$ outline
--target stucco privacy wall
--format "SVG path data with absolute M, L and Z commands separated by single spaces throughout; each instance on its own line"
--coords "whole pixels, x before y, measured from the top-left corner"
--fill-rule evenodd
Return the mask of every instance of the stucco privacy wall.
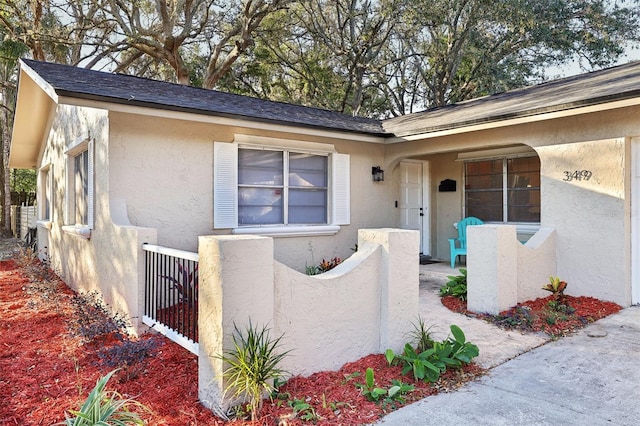
M 144 265 L 141 244 L 145 242 L 155 243 L 155 230 L 138 228 L 127 223 L 124 201 L 110 200 L 109 195 L 108 144 L 109 132 L 108 113 L 104 110 L 63 105 L 58 105 L 51 129 L 39 161 L 39 167 L 48 166 L 53 177 L 52 217 L 48 223 L 40 221 L 38 228 L 40 257 L 48 256 L 52 267 L 68 285 L 81 292 L 99 291 L 109 305 L 116 311 L 125 314 L 131 321 L 134 328 L 140 326 L 142 292 L 144 287 Z M 63 231 L 65 223 L 66 193 L 66 149 L 79 140 L 92 139 L 94 143 L 94 226 L 89 239 Z M 40 203 L 43 193 L 38 193 Z
M 196 252 L 199 235 L 228 234 L 231 230 L 213 230 L 213 142 L 233 142 L 236 134 L 255 135 L 257 130 L 178 119 L 171 119 L 110 112 L 110 144 L 111 190 L 114 197 L 126 198 L 129 218 L 134 225 L 158 229 L 158 245 Z M 351 187 L 351 224 L 344 227 L 334 236 L 275 237 L 275 259 L 299 271 L 303 271 L 305 267 L 336 256 L 346 258 L 351 254 L 357 240 L 357 229 L 392 225 L 389 219 L 393 206 L 392 195 L 394 188 L 385 182 L 372 182 L 371 167 L 384 164 L 384 148 L 382 144 L 359 142 L 285 132 L 263 131 L 258 136 L 275 140 L 295 140 L 333 145 L 338 152 L 350 155 Z
M 557 275 L 568 283 L 567 293 L 574 295 L 587 295 L 628 306 L 631 302 L 630 261 L 630 211 L 629 192 L 626 175 L 628 174 L 627 145 L 625 138 L 618 138 L 540 147 L 536 148 L 541 159 L 541 199 L 543 224 L 555 227 L 558 234 Z
M 250 320 L 256 327 L 269 326 L 273 337 L 282 336 L 282 350 L 292 349 L 281 366 L 292 374 L 308 375 L 318 371 L 338 369 L 342 364 L 372 353 L 379 353 L 389 348 L 400 351 L 418 314 L 418 260 L 419 232 L 391 229 L 359 230 L 358 251 L 333 270 L 317 276 L 306 276 L 273 260 L 273 239 L 259 236 L 203 236 L 199 238 L 199 341 L 199 397 L 209 409 L 221 404 L 223 363 L 215 356 L 233 347 L 231 336 L 235 324 L 244 331 Z
M 467 263 L 468 269 L 468 309 L 474 312 L 497 314 L 519 303 L 545 296 L 545 291 L 540 288 L 548 281 L 548 277 L 556 275 L 556 231 L 552 228 L 540 228 L 535 235 L 524 245 L 517 238 L 516 227 L 512 225 L 483 225 L 467 227 L 468 249 Z

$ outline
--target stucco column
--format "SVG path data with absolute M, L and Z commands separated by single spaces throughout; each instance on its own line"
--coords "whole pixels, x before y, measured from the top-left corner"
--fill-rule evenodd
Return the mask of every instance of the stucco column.
M 224 368 L 222 361 L 217 356 L 233 348 L 232 334 L 235 323 L 241 331 L 245 331 L 250 318 L 253 325 L 260 328 L 272 322 L 274 311 L 274 275 L 273 240 L 269 237 L 225 235 L 227 236 L 199 236 L 199 293 L 198 307 L 199 311 L 198 326 L 199 347 L 198 392 L 201 403 L 215 412 L 220 407 L 226 407 L 227 401 L 223 401 L 222 396 L 224 385 L 222 375 Z
M 380 352 L 390 348 L 398 352 L 406 342 L 407 334 L 419 316 L 419 240 L 420 236 L 418 231 L 397 229 L 361 229 L 358 234 L 358 245 L 362 246 L 367 242 L 381 244 L 383 251 L 380 272 L 381 303 L 380 312 Z
M 516 237 L 516 227 L 509 225 L 480 225 L 467 228 L 467 284 L 468 309 L 474 312 L 483 312 L 495 314 L 517 304 L 518 272 L 518 248 L 519 242 Z

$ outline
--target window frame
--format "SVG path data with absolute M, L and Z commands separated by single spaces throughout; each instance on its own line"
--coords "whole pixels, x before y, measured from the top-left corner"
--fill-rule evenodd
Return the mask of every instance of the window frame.
M 232 234 L 251 234 L 279 236 L 333 235 L 339 231 L 341 226 L 350 224 L 350 155 L 337 153 L 333 145 L 253 136 L 236 135 L 235 141 L 230 143 L 214 142 L 214 224 L 213 229 L 231 229 Z M 327 224 L 285 224 L 239 225 L 238 220 L 238 149 L 249 149 L 282 151 L 327 156 Z
M 93 139 L 87 138 L 80 138 L 75 142 L 65 151 L 66 161 L 66 188 L 65 213 L 63 231 L 89 239 L 94 228 L 94 143 Z M 76 184 L 77 172 L 75 164 L 76 158 L 86 152 L 87 154 L 87 170 L 86 219 L 86 223 L 80 223 L 76 220 L 77 214 L 77 209 L 78 189 Z
M 282 223 L 246 224 L 238 224 L 238 228 L 253 227 L 268 227 L 309 226 L 328 225 L 330 220 L 329 203 L 329 153 L 306 152 L 298 149 L 286 149 L 267 147 L 262 148 L 250 147 L 240 145 L 238 148 L 239 153 L 238 164 L 238 172 L 244 167 L 250 168 L 251 165 L 241 165 L 241 151 L 268 151 L 274 153 L 278 153 L 282 161 L 281 177 L 281 183 L 273 184 L 243 183 L 239 181 L 238 186 L 239 194 L 242 188 L 252 188 L 281 190 L 281 204 L 282 212 L 281 217 Z M 324 186 L 317 186 L 304 188 L 293 185 L 290 180 L 291 160 L 292 155 L 299 154 L 325 158 L 325 163 Z M 291 193 L 297 190 L 319 190 L 324 192 L 324 222 L 292 222 L 291 216 L 291 208 L 296 206 L 291 205 Z M 239 220 L 240 218 L 240 203 L 239 205 Z
M 537 222 L 519 221 L 509 221 L 509 192 L 508 179 L 509 175 L 508 164 L 509 160 L 524 158 L 530 158 L 534 157 L 539 158 L 535 152 L 534 153 L 507 155 L 502 155 L 490 157 L 468 158 L 464 158 L 463 175 L 464 181 L 462 198 L 463 202 L 463 211 L 465 216 L 469 216 L 467 200 L 467 193 L 470 192 L 466 187 L 467 179 L 467 164 L 477 162 L 485 162 L 499 160 L 502 162 L 502 168 L 501 177 L 502 183 L 501 187 L 502 213 L 502 221 L 485 221 L 485 223 L 508 224 L 517 225 L 518 229 L 524 233 L 534 232 L 540 227 L 540 218 Z M 540 191 L 541 186 L 531 188 Z
M 49 163 L 39 168 L 37 179 L 38 197 L 37 218 L 37 225 L 50 229 L 53 218 L 54 201 L 53 198 L 54 191 L 53 190 L 53 165 Z

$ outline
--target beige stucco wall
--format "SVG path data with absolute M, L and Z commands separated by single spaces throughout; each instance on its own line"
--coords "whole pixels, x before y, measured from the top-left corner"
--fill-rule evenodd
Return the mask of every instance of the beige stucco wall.
M 365 229 L 358 232 L 359 251 L 337 267 L 321 275 L 307 276 L 273 260 L 274 240 L 267 237 L 242 235 L 220 236 L 199 237 L 200 277 L 199 310 L 199 397 L 206 407 L 213 408 L 223 404 L 222 395 L 225 385 L 222 379 L 223 363 L 216 355 L 233 349 L 232 335 L 236 326 L 244 332 L 250 321 L 256 328 L 269 327 L 272 339 L 282 336 L 279 351 L 291 350 L 280 366 L 292 375 L 309 375 L 315 372 L 339 369 L 342 365 L 372 353 L 381 353 L 388 349 L 401 350 L 418 315 L 418 232 L 394 229 Z
M 630 246 L 630 206 L 625 176 L 628 172 L 626 163 L 627 145 L 624 138 L 558 145 L 551 145 L 537 148 L 541 161 L 541 186 L 542 220 L 544 224 L 550 224 L 558 230 L 557 275 L 568 283 L 567 294 L 588 295 L 626 305 L 630 305 L 630 259 L 628 255 Z M 573 173 L 577 170 L 588 170 L 592 175 L 589 180 L 567 180 L 566 172 Z
M 123 215 L 116 213 L 116 224 L 112 216 L 111 211 L 122 210 L 117 203 L 112 203 L 109 197 L 109 173 L 108 169 L 109 147 L 108 143 L 109 133 L 108 113 L 103 110 L 59 105 L 47 142 L 40 156 L 39 167 L 50 165 L 54 178 L 54 191 L 51 221 L 45 227 L 42 222 L 38 228 L 40 256 L 48 256 L 52 268 L 71 287 L 82 292 L 99 291 L 108 305 L 130 318 L 135 329 L 140 325 L 142 284 L 137 281 L 143 273 L 143 264 L 137 260 L 143 255 L 141 247 L 142 242 L 155 243 L 155 230 L 130 226 Z M 94 226 L 89 239 L 63 231 L 66 196 L 66 149 L 75 142 L 88 138 L 94 139 L 94 173 L 95 177 Z
M 542 288 L 541 283 L 548 282 L 549 276 L 556 276 L 556 267 L 557 249 L 555 228 L 540 228 L 535 235 L 524 245 L 518 240 L 515 225 L 482 225 L 468 228 L 468 264 L 468 309 L 474 312 L 498 313 L 525 301 L 532 300 L 548 295 Z
M 160 118 L 111 112 L 110 117 L 110 134 L 111 196 L 126 198 L 129 218 L 134 225 L 157 229 L 159 245 L 196 252 L 199 235 L 226 234 L 230 230 L 213 230 L 213 142 L 233 142 L 235 134 L 256 134 L 266 137 L 332 144 L 338 152 L 350 154 L 351 186 L 351 224 L 342 227 L 335 236 L 275 237 L 275 259 L 299 271 L 304 271 L 305 265 L 318 264 L 321 260 L 337 256 L 343 258 L 350 256 L 357 241 L 358 228 L 392 226 L 389 217 L 393 206 L 392 195 L 393 187 L 385 182 L 372 182 L 371 167 L 384 164 L 384 147 L 380 144 L 299 135 L 281 132 L 258 132 L 254 130 L 174 119 Z

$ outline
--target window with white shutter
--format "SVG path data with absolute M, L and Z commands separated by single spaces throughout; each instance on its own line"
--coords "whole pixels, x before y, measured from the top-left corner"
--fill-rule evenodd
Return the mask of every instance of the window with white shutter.
M 349 170 L 349 155 L 336 153 L 331 151 L 323 152 L 317 150 L 307 151 L 297 148 L 246 146 L 233 143 L 214 143 L 214 228 L 232 228 L 234 233 L 287 234 L 336 233 L 340 225 L 349 224 L 350 205 Z

